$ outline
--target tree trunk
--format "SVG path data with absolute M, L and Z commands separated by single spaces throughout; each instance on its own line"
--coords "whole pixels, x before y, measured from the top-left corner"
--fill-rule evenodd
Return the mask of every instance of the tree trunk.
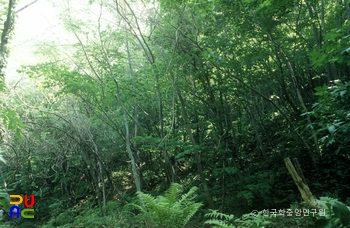
M 7 12 L 6 21 L 5 21 L 3 30 L 1 35 L 0 52 L 0 91 L 2 91 L 5 86 L 5 76 L 4 69 L 6 65 L 6 57 L 8 40 L 10 36 L 10 34 L 13 29 L 14 22 L 15 16 L 15 12 L 14 12 L 16 4 L 16 0 L 9 0 L 8 8 Z
M 269 39 L 284 57 L 287 67 L 289 71 L 292 84 L 295 91 L 297 95 L 298 100 L 302 109 L 306 112 L 308 111 L 306 107 L 302 96 L 299 87 L 298 83 L 295 76 L 293 67 L 287 55 L 284 51 L 280 46 L 280 45 L 276 43 L 271 34 L 267 34 Z M 318 140 L 315 130 L 311 127 L 311 132 L 314 143 L 314 151 L 310 150 L 310 155 L 313 161 L 314 165 L 319 162 L 320 151 L 319 147 Z M 307 121 L 310 127 L 313 124 L 309 115 L 306 115 Z
M 289 158 L 285 158 L 284 161 L 287 168 L 294 181 L 294 182 L 298 188 L 304 201 L 308 203 L 309 206 L 316 209 L 327 208 L 325 204 L 315 198 L 312 194 L 308 186 L 303 180 L 300 176 L 301 175 L 297 172 Z
M 97 146 L 93 139 L 91 139 L 92 144 L 94 149 L 93 150 L 96 156 L 97 160 L 98 167 L 99 179 L 99 183 L 103 184 L 102 185 L 102 195 L 103 205 L 102 203 L 103 209 L 101 206 L 101 211 L 104 215 L 103 207 L 104 209 L 106 206 L 106 195 L 105 184 L 103 174 L 103 167 L 101 159 L 99 155 L 99 151 Z
M 172 182 L 174 182 L 174 170 L 173 166 L 170 161 L 169 155 L 165 146 L 163 146 L 165 137 L 164 130 L 163 111 L 163 102 L 160 87 L 159 80 L 159 76 L 158 72 L 155 72 L 156 82 L 156 87 L 158 98 L 158 115 L 160 127 L 160 133 L 161 143 L 160 147 L 162 156 L 163 154 L 164 164 L 164 170 L 168 187 L 169 187 Z
M 202 167 L 200 155 L 197 149 L 196 149 L 194 153 L 195 157 L 195 160 L 197 164 L 197 168 L 199 176 L 203 186 L 204 192 L 206 196 L 208 204 L 211 209 L 215 209 L 216 207 L 211 195 L 210 192 Z M 181 92 L 177 85 L 175 84 L 177 94 L 179 98 L 182 112 L 184 120 L 186 126 L 186 130 L 190 139 L 191 142 L 194 147 L 197 145 L 195 140 L 191 129 L 190 122 L 189 122 L 185 106 L 185 102 L 181 94 Z
M 267 159 L 267 155 L 261 139 L 260 134 L 253 111 L 250 104 L 249 103 L 247 98 L 245 97 L 244 97 L 246 105 L 245 104 L 248 113 L 249 113 L 254 130 L 256 138 L 257 144 L 257 149 L 258 149 L 265 160 Z
M 298 99 L 302 108 L 303 108 L 304 112 L 306 112 L 308 111 L 306 107 L 302 96 L 300 92 L 299 86 L 296 79 L 294 72 L 294 70 L 287 56 L 281 48 L 280 49 L 281 53 L 283 54 L 286 60 L 287 66 L 290 72 L 292 80 L 292 83 L 297 94 Z M 320 151 L 318 141 L 317 135 L 314 129 L 311 127 L 311 132 L 314 143 L 314 152 L 311 151 L 311 156 L 314 163 L 314 164 L 318 163 L 320 155 Z M 312 124 L 312 123 L 311 119 L 309 115 L 306 115 L 307 121 L 310 127 Z
M 314 22 L 312 22 L 312 26 L 313 30 L 314 39 L 318 49 L 322 48 L 321 47 L 321 40 L 319 34 L 318 28 L 316 26 Z M 310 1 L 306 1 L 306 3 L 309 13 L 311 20 L 315 19 L 316 16 L 313 8 L 311 5 Z
M 347 20 L 349 20 L 350 22 L 350 10 L 349 1 L 348 0 L 344 0 L 344 2 L 346 10 Z M 348 26 L 348 34 L 350 34 L 350 26 Z
M 118 83 L 116 79 L 114 79 L 117 88 L 116 97 L 117 101 L 118 101 L 122 108 L 123 112 L 125 128 L 126 133 L 125 136 L 126 147 L 131 163 L 133 176 L 136 188 L 137 191 L 140 192 L 142 191 L 141 186 L 141 182 L 139 172 L 136 163 L 134 155 L 131 149 L 130 138 L 130 134 L 128 121 L 127 116 L 128 118 L 127 112 L 120 98 L 119 93 L 119 88 Z

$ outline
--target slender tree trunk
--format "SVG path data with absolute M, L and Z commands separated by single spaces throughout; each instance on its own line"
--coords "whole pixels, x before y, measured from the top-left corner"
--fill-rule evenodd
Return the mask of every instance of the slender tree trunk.
M 102 190 L 103 208 L 101 206 L 101 210 L 104 215 L 104 211 L 102 209 L 106 207 L 106 195 L 105 184 L 103 176 L 103 167 L 100 156 L 99 155 L 99 151 L 97 146 L 93 139 L 91 139 L 92 145 L 93 143 L 94 153 L 96 154 L 98 167 L 99 175 L 99 184 L 100 182 L 102 186 Z
M 260 152 L 265 160 L 267 159 L 267 156 L 261 139 L 260 134 L 253 111 L 246 97 L 244 97 L 246 105 L 247 112 L 248 112 L 251 118 L 251 122 L 252 122 L 255 133 L 257 143 L 257 147 Z
M 344 0 L 344 2 L 346 10 L 347 20 L 350 21 L 350 10 L 349 1 L 348 0 Z M 348 26 L 348 34 L 350 34 L 350 26 Z
M 121 16 L 128 26 L 133 32 L 134 36 L 137 40 L 143 52 L 146 57 L 148 62 L 153 66 L 155 62 L 155 58 L 151 49 L 146 41 L 145 37 L 142 32 L 138 20 L 138 18 L 128 2 L 126 1 L 120 2 L 115 0 L 117 13 Z M 170 161 L 168 153 L 166 149 L 162 144 L 161 146 L 161 153 L 164 159 L 164 169 L 168 184 L 174 180 L 174 170 L 172 165 Z M 156 85 L 157 93 L 159 100 L 159 110 L 160 132 L 160 136 L 163 141 L 164 139 L 164 131 L 163 110 L 163 106 L 161 94 L 159 86 L 159 77 L 158 73 L 155 73 L 156 79 Z M 134 24 L 132 24 L 130 19 L 128 18 L 126 13 L 123 10 L 125 6 L 129 11 L 131 17 L 133 18 Z
M 124 105 L 121 100 L 120 97 L 120 93 L 118 83 L 116 79 L 114 79 L 117 88 L 116 97 L 117 101 L 118 101 L 122 108 L 123 112 L 125 128 L 126 134 L 125 132 L 125 137 L 126 147 L 131 163 L 133 176 L 136 188 L 136 190 L 140 192 L 142 191 L 141 186 L 140 174 L 139 173 L 134 155 L 131 148 L 130 139 L 130 133 L 128 121 L 128 115 Z
M 290 97 L 288 91 L 287 93 L 287 89 L 286 82 L 284 76 L 284 71 L 282 62 L 278 54 L 278 51 L 276 45 L 274 45 L 274 51 L 280 73 L 280 82 L 282 93 L 282 97 L 283 97 L 285 101 L 287 101 L 289 105 L 290 105 L 294 112 L 297 112 L 298 110 L 296 106 L 294 104 Z
M 142 191 L 141 186 L 141 182 L 139 172 L 137 168 L 136 163 L 133 152 L 132 152 L 130 144 L 130 137 L 129 128 L 126 111 L 124 110 L 123 109 L 124 114 L 124 118 L 126 133 L 126 146 L 128 154 L 131 161 L 133 174 L 136 187 L 136 190 L 140 192 Z
M 308 111 L 307 107 L 306 107 L 302 96 L 300 92 L 299 86 L 298 84 L 295 76 L 293 67 L 284 51 L 283 52 L 282 48 L 279 48 L 281 53 L 283 54 L 286 60 L 286 63 L 291 75 L 292 81 L 292 83 L 297 94 L 298 99 L 302 108 L 303 108 L 304 112 L 306 112 Z M 319 160 L 320 152 L 317 135 L 314 129 L 312 128 L 311 127 L 311 132 L 314 143 L 314 150 L 315 150 L 311 155 L 314 163 L 317 163 Z M 309 115 L 306 115 L 307 121 L 310 127 L 313 124 Z
M 298 137 L 303 143 L 305 147 L 308 151 L 312 152 L 312 150 L 305 139 L 303 137 L 295 126 L 293 122 L 288 117 L 280 107 L 272 100 L 268 97 L 261 93 L 257 90 L 251 86 L 249 85 L 240 78 L 233 74 L 229 71 L 227 71 L 218 66 L 214 64 L 211 64 L 217 69 L 224 74 L 228 74 L 229 75 L 236 80 L 242 85 L 260 96 L 262 98 L 272 104 L 281 114 L 290 125 L 290 126 L 296 134 Z
M 205 194 L 210 208 L 215 209 L 216 207 L 211 195 L 210 192 L 206 179 L 205 175 L 202 168 L 201 160 L 200 155 L 197 149 L 196 149 L 194 153 L 195 157 L 195 160 L 197 164 L 197 168 L 199 176 L 203 186 L 204 192 Z M 181 107 L 182 113 L 186 127 L 186 130 L 188 135 L 191 142 L 194 147 L 197 145 L 193 135 L 189 120 L 188 119 L 187 113 L 185 105 L 185 102 L 183 98 L 180 90 L 176 84 L 175 85 L 177 94 L 179 98 Z
M 313 33 L 315 42 L 319 50 L 320 47 L 321 49 L 321 40 L 319 34 L 318 28 L 316 26 L 314 22 L 312 22 Z M 309 13 L 311 21 L 312 19 L 313 21 L 316 17 L 315 12 L 314 13 L 315 9 L 312 6 L 310 1 L 306 1 L 306 3 Z
M 160 137 L 162 141 L 160 142 L 162 142 L 160 146 L 162 157 L 163 155 L 164 162 L 163 167 L 164 165 L 164 170 L 168 187 L 169 187 L 172 182 L 174 182 L 174 170 L 173 166 L 170 161 L 169 155 L 165 146 L 163 145 L 165 144 L 164 139 L 165 141 L 163 114 L 163 101 L 160 88 L 159 76 L 158 72 L 155 72 L 156 83 L 156 87 L 158 99 L 158 115 L 160 127 Z
M 321 21 L 323 33 L 323 38 L 325 38 L 327 33 L 327 30 L 325 20 L 325 0 L 321 0 Z
M 325 20 L 325 0 L 321 0 L 321 13 L 320 17 L 321 21 L 322 31 L 323 42 L 326 44 L 327 44 L 327 40 L 326 38 L 327 32 L 327 28 Z M 328 76 L 328 80 L 331 81 L 332 81 L 338 78 L 338 71 L 334 63 L 327 65 L 325 70 Z
M 287 67 L 289 71 L 292 84 L 295 91 L 297 95 L 298 100 L 302 108 L 307 113 L 307 109 L 300 91 L 299 87 L 294 71 L 293 67 L 287 55 L 283 50 L 280 45 L 276 43 L 271 34 L 267 33 L 268 37 L 273 44 L 274 44 L 275 48 L 279 50 L 279 52 L 283 55 L 286 62 Z M 312 159 L 314 163 L 314 166 L 319 160 L 320 152 L 319 148 L 318 139 L 315 131 L 312 127 L 311 130 L 312 136 L 314 143 L 314 151 L 310 150 L 310 154 Z M 310 126 L 312 125 L 312 122 L 309 115 L 306 115 L 307 121 Z
M 321 1 L 320 18 L 318 18 L 315 8 L 312 6 L 310 1 L 306 1 L 306 2 L 311 20 L 320 20 L 321 26 L 320 24 L 321 33 L 319 30 L 316 26 L 314 22 L 312 22 L 314 37 L 317 47 L 319 50 L 322 46 L 322 37 L 326 43 L 326 39 L 324 39 L 327 33 L 327 31 L 324 17 L 325 13 L 325 1 L 323 0 Z M 335 79 L 336 75 L 336 73 L 332 73 L 332 66 L 328 65 L 325 68 L 325 72 L 327 76 L 327 78 L 329 82 Z
M 15 12 L 14 12 L 16 4 L 16 0 L 9 0 L 6 19 L 3 30 L 2 29 L 0 48 L 0 92 L 5 86 L 5 76 L 4 69 L 6 66 L 6 60 L 7 46 L 11 31 L 13 30 L 15 16 Z
M 134 114 L 133 112 L 134 128 L 134 137 L 137 137 L 138 135 L 139 128 L 138 117 L 138 105 L 136 101 L 136 98 L 134 98 L 133 104 Z M 129 76 L 131 80 L 131 82 L 134 76 L 134 73 L 131 61 L 131 56 L 129 48 L 128 35 L 128 33 L 126 33 L 126 47 L 127 55 L 129 70 L 130 73 Z M 140 164 L 137 166 L 140 167 L 141 162 L 140 159 L 138 147 L 137 143 L 134 139 L 133 148 L 135 149 L 136 153 L 134 156 L 136 164 Z M 140 182 L 140 189 L 142 189 L 142 178 L 141 171 L 142 170 L 138 169 L 138 171 Z M 134 82 L 132 82 L 132 92 L 136 93 L 136 87 Z M 125 29 L 126 31 L 126 27 L 125 25 Z

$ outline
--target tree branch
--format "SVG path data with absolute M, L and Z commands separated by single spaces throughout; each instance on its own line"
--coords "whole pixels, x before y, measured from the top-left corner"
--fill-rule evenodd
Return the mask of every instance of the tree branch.
M 28 7 L 32 5 L 38 1 L 39 0 L 34 0 L 34 1 L 21 8 L 14 13 L 18 13 L 22 11 Z

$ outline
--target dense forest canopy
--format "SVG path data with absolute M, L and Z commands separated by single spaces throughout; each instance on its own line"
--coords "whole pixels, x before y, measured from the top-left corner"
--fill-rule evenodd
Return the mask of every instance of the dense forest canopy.
M 322 226 L 321 220 L 335 226 L 349 224 L 349 210 L 339 205 L 350 204 L 350 28 L 350 8 L 348 0 L 210 0 L 157 1 L 139 0 L 117 0 L 61 1 L 55 3 L 66 35 L 64 44 L 59 37 L 36 47 L 36 55 L 45 60 L 35 65 L 24 65 L 18 71 L 22 77 L 17 83 L 6 85 L 3 71 L 11 52 L 8 47 L 18 12 L 15 0 L 0 2 L 1 20 L 3 24 L 0 51 L 0 149 L 1 205 L 4 211 L 3 226 L 34 227 L 186 227 L 213 227 L 261 227 L 306 227 L 314 225 Z M 332 206 L 325 216 L 281 218 L 273 220 L 267 216 L 249 217 L 249 212 L 294 207 L 307 208 L 284 163 L 286 157 L 297 158 L 305 176 L 305 181 L 316 198 L 323 197 Z M 35 195 L 35 219 L 8 219 L 7 194 Z

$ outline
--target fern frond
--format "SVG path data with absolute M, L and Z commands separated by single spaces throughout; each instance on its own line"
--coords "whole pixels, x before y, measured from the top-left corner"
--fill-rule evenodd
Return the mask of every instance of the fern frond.
M 202 205 L 201 203 L 196 203 L 191 199 L 194 199 L 197 188 L 191 188 L 189 192 L 181 195 L 183 189 L 181 185 L 177 184 L 172 184 L 170 188 L 166 192 L 163 196 L 154 197 L 150 195 L 139 192 L 137 194 L 139 198 L 140 205 L 130 204 L 142 212 L 151 222 L 152 227 L 182 228 L 185 226 L 190 219 L 198 210 Z
M 205 214 L 205 217 L 219 219 L 221 220 L 232 221 L 234 220 L 234 215 L 228 215 L 220 212 L 216 210 L 209 210 L 212 212 Z
M 235 226 L 231 225 L 229 225 L 223 221 L 214 219 L 209 219 L 211 220 L 207 220 L 204 224 L 214 225 L 213 228 L 235 228 Z
M 170 187 L 166 192 L 164 195 L 164 197 L 169 204 L 172 204 L 176 202 L 178 198 L 179 194 L 181 194 L 183 189 L 181 185 L 177 183 L 173 183 Z
M 198 189 L 197 187 L 192 187 L 189 191 L 188 193 L 182 194 L 180 201 L 182 204 L 182 202 L 186 202 L 192 200 L 196 197 L 196 194 L 195 194 Z

